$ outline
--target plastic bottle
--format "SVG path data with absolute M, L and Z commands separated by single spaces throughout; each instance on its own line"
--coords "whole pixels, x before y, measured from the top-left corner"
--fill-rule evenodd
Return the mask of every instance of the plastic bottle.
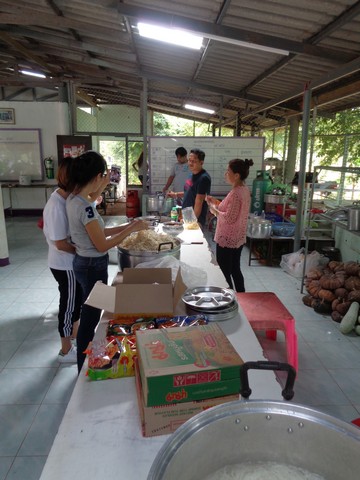
M 176 207 L 173 207 L 170 214 L 171 220 L 176 222 L 177 220 L 178 222 L 178 212 Z

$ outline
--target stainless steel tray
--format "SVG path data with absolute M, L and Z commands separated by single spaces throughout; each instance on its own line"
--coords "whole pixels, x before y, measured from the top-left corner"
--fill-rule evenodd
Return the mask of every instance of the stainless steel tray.
M 235 294 L 232 290 L 224 288 L 212 286 L 201 286 L 187 289 L 182 298 L 183 302 L 190 307 L 199 311 L 220 310 L 228 308 L 235 300 Z
M 232 305 L 227 308 L 220 310 L 210 310 L 206 311 L 206 315 L 209 321 L 209 322 L 218 321 L 225 321 L 230 319 L 237 315 L 238 309 L 238 303 L 234 301 Z M 188 314 L 199 314 L 199 311 L 195 309 L 188 306 L 186 308 Z

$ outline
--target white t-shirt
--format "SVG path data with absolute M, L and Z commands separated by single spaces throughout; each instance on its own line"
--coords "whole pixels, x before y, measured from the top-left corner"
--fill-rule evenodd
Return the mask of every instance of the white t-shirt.
M 69 225 L 66 212 L 66 200 L 59 194 L 58 189 L 53 192 L 45 206 L 43 213 L 44 224 L 43 231 L 49 247 L 48 254 L 48 267 L 58 270 L 73 270 L 73 261 L 74 255 L 70 253 L 57 249 L 55 245 L 55 241 L 67 239 L 71 244 L 70 237 Z
M 170 171 L 170 176 L 174 176 L 174 181 L 173 179 L 171 190 L 175 192 L 183 192 L 185 183 L 188 178 L 191 177 L 191 172 L 189 169 L 188 163 L 180 164 L 182 163 L 176 162 L 173 166 L 171 172 Z

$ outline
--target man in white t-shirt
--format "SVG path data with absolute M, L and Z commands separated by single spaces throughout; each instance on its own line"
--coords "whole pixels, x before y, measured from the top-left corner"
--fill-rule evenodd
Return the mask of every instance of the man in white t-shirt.
M 175 151 L 177 162 L 173 166 L 169 177 L 163 190 L 163 194 L 171 187 L 171 191 L 176 192 L 183 192 L 186 180 L 191 176 L 191 172 L 188 165 L 187 150 L 183 147 L 178 147 Z

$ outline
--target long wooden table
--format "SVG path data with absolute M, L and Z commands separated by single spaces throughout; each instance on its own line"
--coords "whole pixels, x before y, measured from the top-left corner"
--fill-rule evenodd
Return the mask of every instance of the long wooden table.
M 41 476 L 41 480 L 62 480 L 68 478 L 79 480 L 98 480 L 120 478 L 131 480 L 144 480 L 157 453 L 169 435 L 147 438 L 142 437 L 136 396 L 135 381 L 133 377 L 93 382 L 85 376 L 86 363 L 79 377 Z M 179 238 L 184 241 L 181 247 L 180 261 L 204 269 L 207 274 L 207 284 L 223 287 L 227 286 L 224 278 L 212 255 L 211 251 L 200 230 L 182 232 Z M 264 360 L 263 351 L 243 312 L 239 312 L 234 318 L 219 323 L 222 328 L 244 361 Z M 251 371 L 249 377 L 250 385 L 253 391 L 251 399 L 281 400 L 281 388 L 272 371 Z M 97 338 L 105 335 L 108 315 L 104 314 L 96 333 Z M 183 304 L 178 304 L 176 313 L 183 314 Z M 190 242 L 204 242 L 195 244 Z

